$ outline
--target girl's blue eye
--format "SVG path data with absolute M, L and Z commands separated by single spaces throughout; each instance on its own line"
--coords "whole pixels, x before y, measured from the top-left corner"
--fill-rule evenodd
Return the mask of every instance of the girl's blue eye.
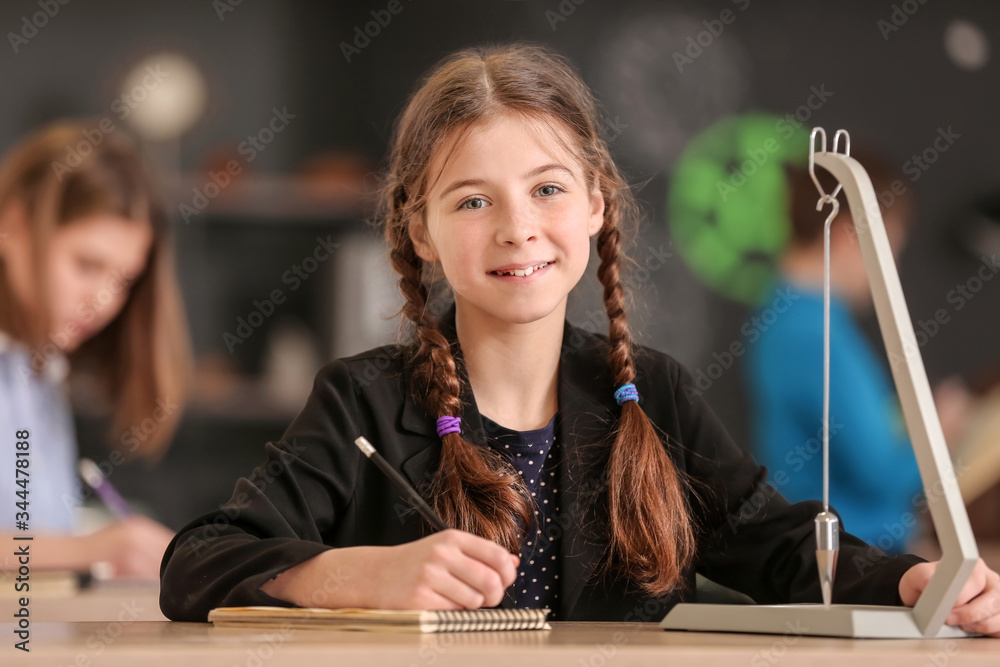
M 474 210 L 480 210 L 485 207 L 486 201 L 480 197 L 472 197 L 465 200 L 459 204 L 459 209 Z M 547 198 L 565 190 L 557 185 L 548 184 L 539 187 L 536 192 Z
M 477 197 L 473 197 L 464 201 L 460 204 L 460 208 L 463 208 L 471 210 L 478 210 L 483 208 L 485 204 L 485 200 L 481 198 Z M 477 202 L 481 205 L 470 205 L 475 202 Z

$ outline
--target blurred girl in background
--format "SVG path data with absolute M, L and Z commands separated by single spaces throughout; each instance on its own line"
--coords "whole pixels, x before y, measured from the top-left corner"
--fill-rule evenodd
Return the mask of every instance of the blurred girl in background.
M 13 148 L 0 165 L 0 439 L 0 497 L 11 499 L 21 490 L 27 505 L 0 518 L 0 532 L 33 536 L 32 563 L 35 568 L 86 571 L 96 562 L 110 563 L 114 575 L 153 576 L 172 533 L 160 524 L 141 516 L 127 517 L 89 535 L 75 536 L 74 509 L 80 499 L 76 444 L 67 389 L 67 377 L 83 368 L 95 376 L 114 410 L 110 438 L 117 451 L 108 453 L 110 465 L 118 465 L 131 455 L 154 456 L 165 450 L 179 420 L 190 356 L 186 325 L 174 274 L 168 221 L 146 176 L 136 145 L 119 131 L 104 132 L 93 123 L 59 122 L 40 130 Z M 29 454 L 27 467 L 15 460 L 15 438 Z M 29 475 L 15 478 L 17 465 Z M 133 429 L 142 423 L 141 438 Z

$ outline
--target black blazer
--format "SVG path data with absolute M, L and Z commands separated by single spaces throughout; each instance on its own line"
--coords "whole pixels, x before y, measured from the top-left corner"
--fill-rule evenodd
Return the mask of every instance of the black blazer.
M 281 572 L 330 548 L 363 545 L 395 545 L 421 538 L 430 530 L 377 468 L 363 457 L 352 441 L 363 434 L 419 489 L 425 489 L 438 465 L 441 443 L 435 432 L 435 419 L 408 395 L 403 347 L 387 346 L 329 364 L 318 373 L 311 396 L 280 441 L 265 445 L 266 461 L 239 482 L 227 504 L 196 519 L 180 531 L 166 550 L 161 567 L 161 610 L 172 620 L 204 621 L 211 607 L 289 604 L 262 593 L 258 588 Z M 600 566 L 608 545 L 602 472 L 607 464 L 609 426 L 621 409 L 616 405 L 606 339 L 567 324 L 560 356 L 558 437 L 563 450 L 558 478 L 562 513 L 552 521 L 563 527 L 560 620 L 657 621 L 677 602 L 694 600 L 694 570 L 761 603 L 820 601 L 814 539 L 814 518 L 821 508 L 818 502 L 790 504 L 766 481 L 767 473 L 736 445 L 695 390 L 691 377 L 672 357 L 644 348 L 637 349 L 637 384 L 641 406 L 662 434 L 664 445 L 681 473 L 691 480 L 690 506 L 699 530 L 699 551 L 693 569 L 685 574 L 686 587 L 661 599 L 650 599 L 631 581 L 602 573 Z M 901 605 L 896 587 L 903 572 L 922 559 L 912 556 L 893 558 L 843 532 L 834 599 L 840 602 Z M 452 343 L 464 385 L 462 434 L 475 445 L 486 446 L 486 436 L 463 366 L 451 314 L 441 327 Z

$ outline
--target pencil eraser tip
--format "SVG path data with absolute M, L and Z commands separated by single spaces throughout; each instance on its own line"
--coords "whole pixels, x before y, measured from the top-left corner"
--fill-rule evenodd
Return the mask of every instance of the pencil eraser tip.
M 374 447 L 371 444 L 367 439 L 362 436 L 356 439 L 355 443 L 358 447 L 365 455 L 366 457 L 370 457 L 375 451 Z

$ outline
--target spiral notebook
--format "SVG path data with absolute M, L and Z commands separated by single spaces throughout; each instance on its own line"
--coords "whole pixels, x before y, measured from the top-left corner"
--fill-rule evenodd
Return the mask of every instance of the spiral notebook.
M 300 628 L 327 630 L 383 631 L 428 633 L 445 632 L 527 630 L 551 629 L 547 619 L 550 609 L 484 609 L 451 611 L 443 610 L 380 610 L 353 608 L 335 609 L 252 606 L 215 608 L 209 612 L 208 620 L 217 627 L 272 628 L 291 625 Z

